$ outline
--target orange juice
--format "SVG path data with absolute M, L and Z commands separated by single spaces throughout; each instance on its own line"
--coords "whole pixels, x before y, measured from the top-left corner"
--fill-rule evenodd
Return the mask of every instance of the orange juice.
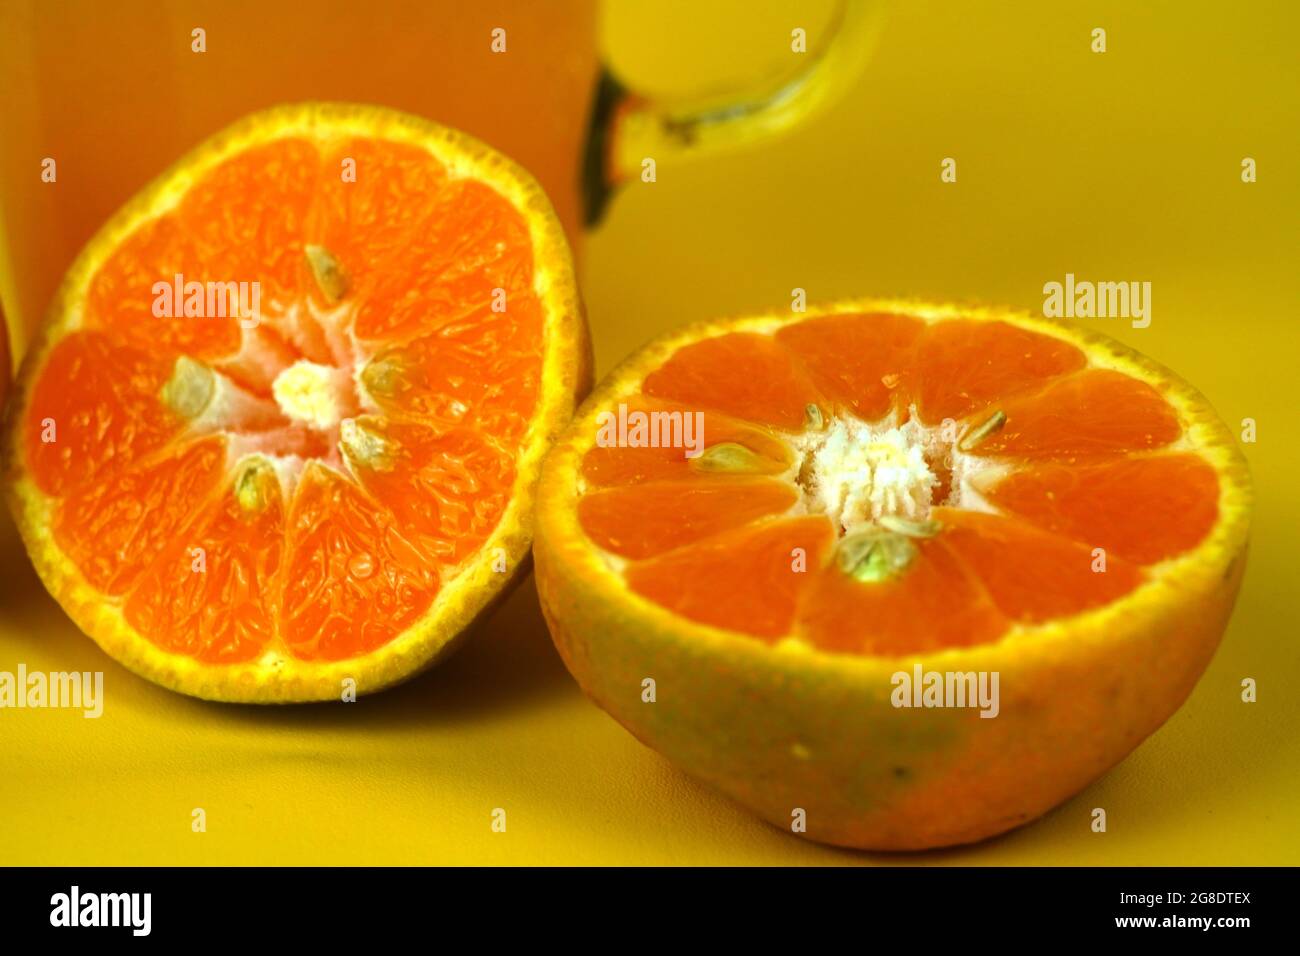
M 244 114 L 278 103 L 308 99 L 374 103 L 408 111 L 469 132 L 524 165 L 547 190 L 572 240 L 582 224 L 578 175 L 597 69 L 595 0 L 547 0 L 543 3 L 445 0 L 183 0 L 7 0 L 0 12 L 0 269 L 0 295 L 17 339 L 34 329 L 76 252 L 121 204 L 191 147 Z M 54 182 L 43 181 L 46 159 L 54 159 Z

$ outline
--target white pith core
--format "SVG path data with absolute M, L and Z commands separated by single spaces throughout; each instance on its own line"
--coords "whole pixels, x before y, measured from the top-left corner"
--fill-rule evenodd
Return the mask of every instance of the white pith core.
M 240 352 L 210 365 L 184 356 L 178 359 L 161 397 L 195 434 L 223 434 L 228 442 L 229 460 L 238 475 L 248 467 L 270 466 L 287 501 L 307 465 L 313 461 L 348 474 L 354 461 L 369 464 L 383 453 L 380 440 L 355 421 L 357 417 L 378 409 L 359 376 L 369 357 L 350 332 L 352 305 L 345 303 L 333 309 L 320 309 L 311 300 L 282 303 L 271 300 L 257 329 L 243 329 Z M 240 384 L 250 374 L 264 384 L 254 391 Z
M 318 430 L 330 429 L 341 421 L 345 404 L 350 404 L 351 381 L 349 376 L 338 369 L 302 359 L 282 370 L 273 381 L 273 394 L 282 412 L 292 420 L 300 422 Z
M 806 431 L 796 442 L 799 464 L 798 481 L 807 513 L 828 515 L 842 536 L 879 524 L 883 518 L 894 517 L 917 521 L 928 520 L 932 508 L 939 505 L 977 510 L 990 510 L 976 487 L 976 477 L 999 467 L 987 459 L 963 452 L 957 446 L 962 433 L 956 425 L 928 426 L 921 424 L 914 408 L 908 420 L 900 424 L 894 417 L 868 423 L 844 414 L 829 419 L 823 429 Z

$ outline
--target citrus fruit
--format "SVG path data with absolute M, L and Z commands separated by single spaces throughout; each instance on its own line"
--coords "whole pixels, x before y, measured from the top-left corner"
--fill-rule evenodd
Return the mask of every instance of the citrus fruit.
M 125 666 L 167 687 L 205 698 L 262 702 L 337 699 L 350 687 L 364 694 L 408 677 L 444 653 L 526 564 L 535 480 L 542 455 L 588 385 L 589 347 L 564 237 L 544 195 L 525 171 L 466 135 L 408 116 L 368 106 L 303 103 L 253 115 L 201 145 L 125 206 L 89 243 L 70 269 L 20 372 L 6 424 L 5 467 L 11 504 L 27 547 L 46 586 L 82 629 Z
M 1036 818 L 1114 765 L 1165 721 L 1189 694 L 1220 639 L 1243 572 L 1250 507 L 1249 475 L 1231 436 L 1201 395 L 1165 369 L 1106 337 L 1066 324 L 1007 312 L 894 302 L 853 302 L 800 314 L 713 321 L 665 336 L 631 357 L 601 384 L 550 452 L 543 470 L 534 551 L 539 592 L 557 649 L 586 693 L 644 742 L 771 822 L 820 841 L 859 848 L 917 849 L 979 840 Z

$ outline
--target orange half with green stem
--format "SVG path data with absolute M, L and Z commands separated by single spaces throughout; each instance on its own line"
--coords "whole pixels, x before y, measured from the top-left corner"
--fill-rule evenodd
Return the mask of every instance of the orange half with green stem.
M 1222 636 L 1245 566 L 1251 495 L 1246 466 L 1232 436 L 1203 397 L 1171 372 L 1107 337 L 1067 324 L 1011 312 L 887 301 L 859 301 L 791 314 L 711 321 L 663 336 L 627 360 L 600 385 L 548 457 L 541 485 L 535 548 L 539 590 L 556 645 L 585 692 L 640 739 L 776 825 L 824 842 L 859 848 L 918 849 L 979 840 L 1034 819 L 1096 779 L 1160 726 L 1186 699 Z

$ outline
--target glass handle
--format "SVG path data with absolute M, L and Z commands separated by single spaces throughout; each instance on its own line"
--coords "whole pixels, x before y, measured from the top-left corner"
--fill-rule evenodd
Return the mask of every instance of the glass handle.
M 873 48 L 885 14 L 882 0 L 840 0 L 819 46 L 799 55 L 807 61 L 799 73 L 767 79 L 750 89 L 679 104 L 666 104 L 626 89 L 606 65 L 598 82 L 583 172 L 586 225 L 598 223 L 616 187 L 641 176 L 644 160 L 653 159 L 657 165 L 741 148 L 774 136 L 802 122 L 836 100 L 855 81 Z

